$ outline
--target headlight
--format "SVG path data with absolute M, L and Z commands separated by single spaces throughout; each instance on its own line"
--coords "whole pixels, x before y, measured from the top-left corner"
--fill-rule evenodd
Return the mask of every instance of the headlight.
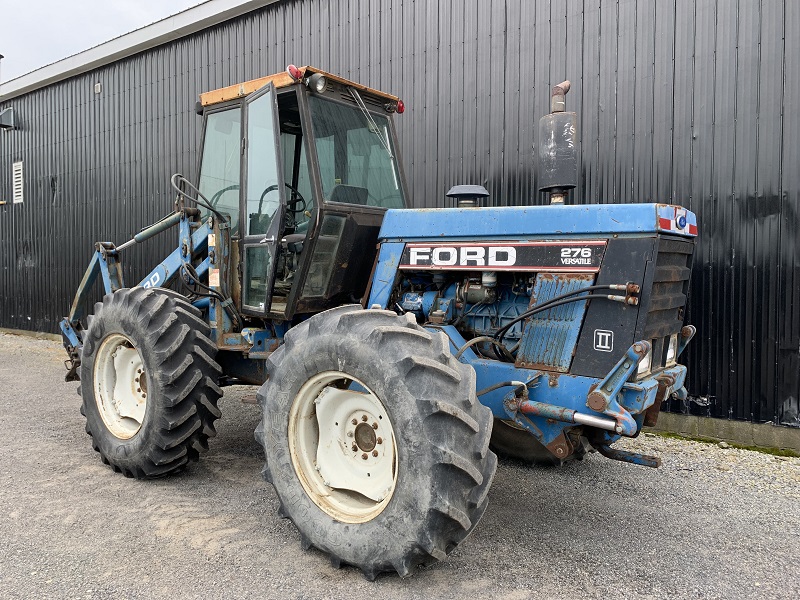
M 323 74 L 319 73 L 315 73 L 308 78 L 307 83 L 308 87 L 313 91 L 317 93 L 322 93 L 326 89 L 327 83 L 327 79 Z
M 677 357 L 678 341 L 678 335 L 676 334 L 670 337 L 670 339 L 667 354 L 667 365 L 675 361 Z
M 648 351 L 648 353 L 642 358 L 638 364 L 637 371 L 637 375 L 642 375 L 646 373 L 650 370 L 651 365 L 651 361 L 652 351 Z

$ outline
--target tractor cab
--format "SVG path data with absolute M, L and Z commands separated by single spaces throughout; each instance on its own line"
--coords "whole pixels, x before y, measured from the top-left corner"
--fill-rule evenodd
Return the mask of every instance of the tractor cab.
M 231 265 L 241 264 L 241 270 L 220 268 L 220 276 L 230 282 L 231 294 L 242 316 L 280 320 L 291 319 L 295 314 L 314 313 L 340 304 L 361 301 L 376 254 L 378 234 L 386 209 L 407 207 L 407 198 L 392 116 L 405 108 L 398 98 L 309 67 L 297 68 L 292 65 L 283 73 L 202 94 L 199 105 L 205 118 L 198 188 L 210 206 L 229 222 L 215 224 L 215 230 L 229 228 Z

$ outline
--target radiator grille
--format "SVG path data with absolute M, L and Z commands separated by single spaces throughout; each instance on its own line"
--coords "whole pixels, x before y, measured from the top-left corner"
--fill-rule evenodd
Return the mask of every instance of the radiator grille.
M 682 327 L 691 271 L 691 261 L 695 243 L 688 241 L 660 238 L 655 270 L 643 335 L 642 338 L 652 343 L 652 358 L 651 369 L 656 370 L 674 363 L 676 358 L 667 356 L 671 336 L 679 333 Z
M 516 363 L 517 367 L 534 368 L 562 372 L 568 372 L 571 363 L 586 308 L 586 301 L 578 301 L 559 306 L 534 315 L 527 321 L 521 341 Z M 530 305 L 533 306 L 565 293 L 585 288 L 592 285 L 595 276 L 591 274 L 559 274 L 539 273 L 536 278 Z
M 644 339 L 660 338 L 679 332 L 682 326 L 691 270 L 691 260 L 694 247 L 693 242 L 661 238 L 659 242 L 659 246 L 644 333 Z

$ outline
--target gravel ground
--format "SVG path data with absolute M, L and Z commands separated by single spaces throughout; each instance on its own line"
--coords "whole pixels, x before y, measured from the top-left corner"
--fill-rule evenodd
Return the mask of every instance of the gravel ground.
M 260 478 L 261 453 L 251 434 L 259 419 L 259 407 L 241 402 L 255 393 L 252 388 L 231 388 L 220 404 L 224 414 L 210 452 L 183 474 L 150 483 L 127 480 L 102 465 L 84 433 L 75 383 L 63 383 L 63 350 L 54 342 L 0 334 L 0 426 L 5 438 L 0 471 L 0 598 L 235 598 L 258 597 L 305 598 L 663 598 L 800 598 L 796 561 L 800 551 L 800 460 L 647 435 L 624 443 L 627 448 L 661 455 L 665 466 L 656 470 L 614 462 L 593 454 L 585 460 L 558 469 L 501 461 L 485 517 L 470 537 L 443 562 L 405 579 L 384 574 L 371 584 L 354 568 L 333 569 L 320 551 L 302 552 L 298 534 L 290 522 L 276 517 L 277 496 Z

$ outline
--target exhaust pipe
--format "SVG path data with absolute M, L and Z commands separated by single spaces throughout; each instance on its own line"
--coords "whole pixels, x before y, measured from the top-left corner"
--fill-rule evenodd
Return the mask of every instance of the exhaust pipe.
M 551 100 L 551 113 L 542 117 L 539 122 L 538 166 L 539 190 L 549 194 L 550 204 L 563 205 L 569 190 L 577 186 L 577 113 L 565 112 L 565 98 L 571 86 L 569 80 L 552 87 Z

